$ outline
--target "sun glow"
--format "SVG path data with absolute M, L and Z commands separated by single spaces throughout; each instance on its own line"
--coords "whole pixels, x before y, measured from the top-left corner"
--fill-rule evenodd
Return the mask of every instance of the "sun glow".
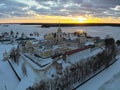
M 85 22 L 87 19 L 83 17 L 79 17 L 77 18 L 79 22 Z
M 76 33 L 77 33 L 81 34 L 85 32 L 82 30 L 77 30 Z
M 95 17 L 89 16 L 76 16 L 74 17 L 70 16 L 66 17 L 62 16 L 57 16 L 53 15 L 55 16 L 50 15 L 52 16 L 47 15 L 43 15 L 37 14 L 33 12 L 28 12 L 28 14 L 32 14 L 31 13 L 35 16 L 22 17 L 18 17 L 6 18 L 1 19 L 3 18 L 0 18 L 0 23 L 59 23 L 57 22 L 62 23 L 83 23 L 81 24 L 88 23 L 111 23 L 109 22 L 116 23 L 120 23 L 120 18 L 117 19 L 117 20 L 111 17 L 104 18 L 106 17 L 102 18 Z

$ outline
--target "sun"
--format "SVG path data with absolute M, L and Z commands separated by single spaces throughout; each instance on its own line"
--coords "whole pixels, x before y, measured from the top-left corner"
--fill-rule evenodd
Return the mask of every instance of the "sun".
M 78 18 L 78 22 L 85 22 L 87 19 L 83 17 L 78 17 L 77 20 Z

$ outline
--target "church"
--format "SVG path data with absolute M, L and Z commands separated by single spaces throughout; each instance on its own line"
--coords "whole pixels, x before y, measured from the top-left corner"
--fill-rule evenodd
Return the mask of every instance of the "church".
M 56 45 L 61 44 L 63 40 L 63 36 L 62 29 L 59 27 L 61 26 L 59 26 L 56 33 L 51 33 L 46 35 L 45 38 L 46 39 L 48 44 L 51 45 Z

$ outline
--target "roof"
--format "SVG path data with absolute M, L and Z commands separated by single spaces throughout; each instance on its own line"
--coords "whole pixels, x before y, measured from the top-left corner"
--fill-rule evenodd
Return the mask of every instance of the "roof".
M 95 42 L 96 43 L 100 43 L 105 41 L 106 40 L 102 39 Z
M 0 42 L 6 41 L 10 41 L 10 39 L 6 39 L 4 40 L 0 40 Z
M 34 40 L 36 38 L 24 38 L 26 39 L 22 38 L 19 38 L 15 40 Z
M 83 51 L 92 47 L 88 46 L 86 47 L 77 49 L 66 52 L 65 55 L 71 55 L 78 52 Z
M 89 41 L 84 44 L 84 45 L 88 46 L 89 45 L 94 45 L 94 42 L 91 42 Z

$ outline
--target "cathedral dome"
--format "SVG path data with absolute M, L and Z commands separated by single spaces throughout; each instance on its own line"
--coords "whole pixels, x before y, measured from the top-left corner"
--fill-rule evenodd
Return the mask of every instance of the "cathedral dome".
M 61 28 L 59 26 L 57 32 L 62 32 Z

